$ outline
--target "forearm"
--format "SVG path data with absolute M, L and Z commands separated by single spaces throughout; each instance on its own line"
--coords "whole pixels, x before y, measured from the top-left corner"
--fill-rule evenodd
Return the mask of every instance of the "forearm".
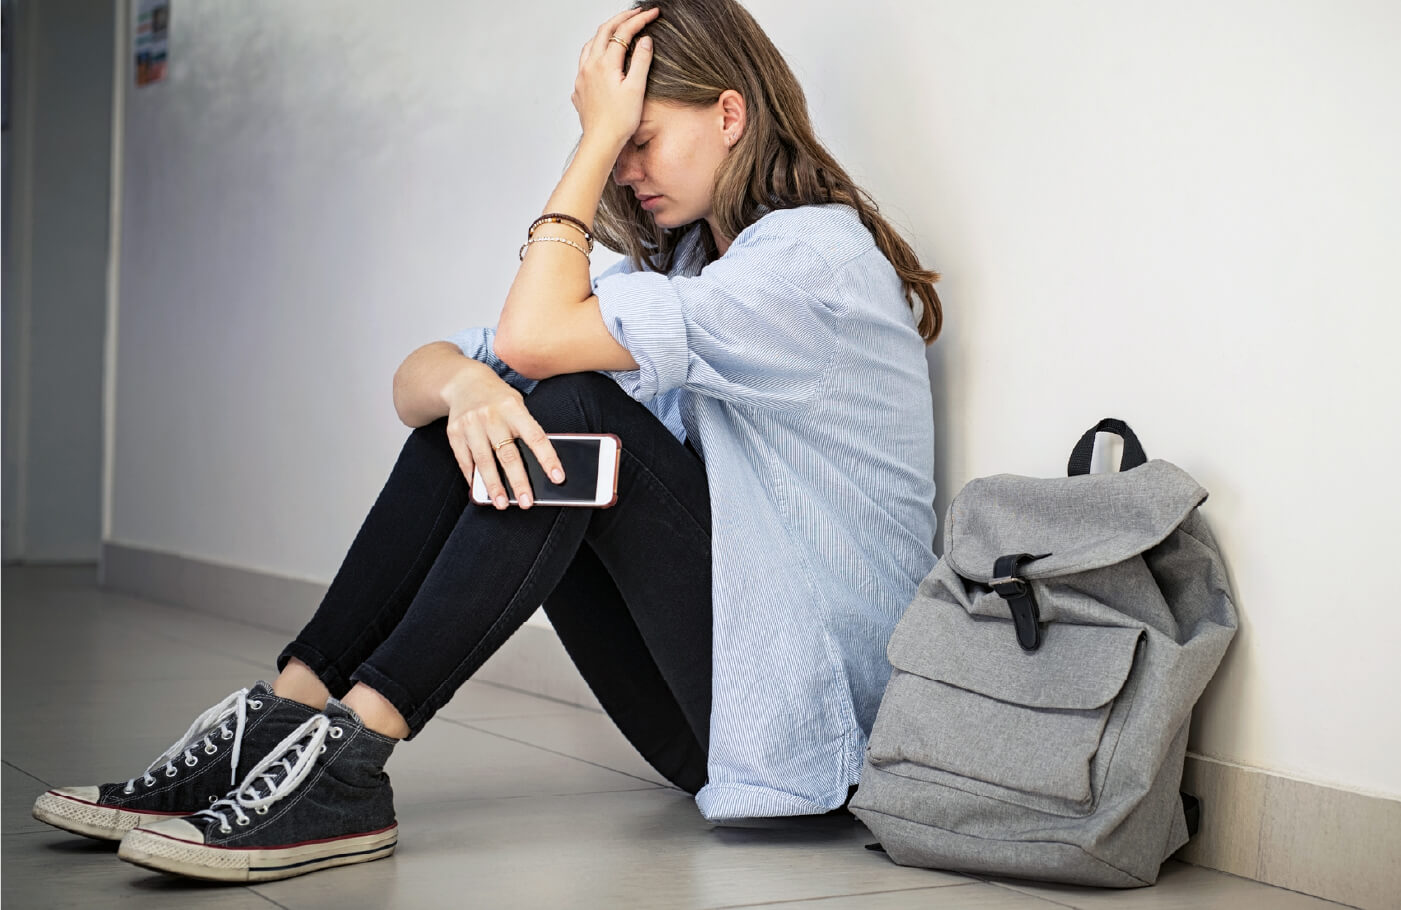
M 524 358 L 523 346 L 540 344 L 557 327 L 575 317 L 580 304 L 592 297 L 588 258 L 566 243 L 545 242 L 529 244 L 504 304 L 497 331 L 497 355 L 514 366 L 513 358 Z M 587 135 L 543 211 L 569 214 L 592 226 L 600 200 L 623 141 L 594 140 Z M 534 238 L 556 237 L 586 246 L 583 236 L 571 226 L 551 223 L 536 228 Z
M 454 385 L 475 372 L 482 371 L 495 376 L 491 368 L 465 356 L 456 345 L 445 341 L 436 341 L 418 348 L 406 358 L 395 373 L 393 383 L 393 396 L 396 412 L 403 423 L 410 427 L 423 426 L 449 414 L 447 393 Z

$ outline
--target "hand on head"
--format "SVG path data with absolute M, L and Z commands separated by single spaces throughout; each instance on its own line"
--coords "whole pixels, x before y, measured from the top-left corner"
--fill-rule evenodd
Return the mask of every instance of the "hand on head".
M 584 136 L 620 146 L 637 131 L 640 122 L 648 69 L 651 61 L 651 39 L 646 37 L 639 40 L 633 51 L 628 72 L 623 72 L 624 58 L 636 35 L 660 14 L 656 7 L 643 11 L 630 9 L 607 20 L 581 51 L 579 70 L 571 100 L 579 115 Z

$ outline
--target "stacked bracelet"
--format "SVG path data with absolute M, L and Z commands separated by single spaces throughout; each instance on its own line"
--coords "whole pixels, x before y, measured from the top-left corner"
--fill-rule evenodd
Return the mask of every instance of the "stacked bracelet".
M 554 242 L 566 244 L 574 248 L 589 258 L 589 251 L 582 246 L 567 238 L 546 236 L 537 238 L 530 237 L 520 248 L 519 253 L 519 258 L 523 261 L 524 256 L 528 246 L 534 243 L 547 242 Z
M 581 232 L 587 244 L 586 255 L 590 255 L 594 247 L 594 237 L 586 224 L 576 217 L 563 213 L 547 213 L 534 220 L 528 231 L 528 238 L 532 238 L 536 229 L 543 224 L 551 223 L 567 225 Z

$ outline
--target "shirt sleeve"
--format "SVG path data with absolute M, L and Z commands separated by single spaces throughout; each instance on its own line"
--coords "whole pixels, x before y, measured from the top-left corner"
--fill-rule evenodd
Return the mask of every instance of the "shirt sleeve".
M 806 407 L 816 399 L 839 347 L 840 295 L 831 269 L 816 250 L 792 235 L 770 234 L 742 237 L 720 258 L 692 277 L 671 277 L 655 272 L 604 274 L 594 284 L 607 331 L 637 360 L 638 370 L 609 373 L 633 397 L 642 402 L 677 388 L 743 405 L 775 410 Z
M 518 374 L 496 356 L 493 345 L 495 329 L 487 328 L 469 328 L 455 334 L 444 340 L 457 345 L 465 356 L 488 365 L 505 381 L 523 394 L 528 394 L 534 389 L 536 382 Z

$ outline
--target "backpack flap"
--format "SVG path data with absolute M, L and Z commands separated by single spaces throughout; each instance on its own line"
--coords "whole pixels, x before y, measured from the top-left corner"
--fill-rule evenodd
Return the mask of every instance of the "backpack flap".
M 952 502 L 945 528 L 945 558 L 960 577 L 986 585 L 994 580 L 997 560 L 1009 554 L 1034 554 L 1039 557 L 1021 564 L 1019 577 L 1029 580 L 1056 577 L 1117 564 L 1160 543 L 1207 499 L 1207 493 L 1189 474 L 1169 462 L 1155 459 L 1130 471 L 1044 479 L 1005 474 L 971 480 Z
M 1143 629 L 1058 623 L 1048 630 L 1042 647 L 1034 655 L 1023 652 L 1002 622 L 973 617 L 951 604 L 915 599 L 889 642 L 887 655 L 895 671 L 869 744 L 869 757 L 878 767 L 904 762 L 1008 789 L 997 797 L 1020 804 L 1046 806 L 1046 800 L 1059 800 L 1057 811 L 1074 815 L 1085 811 L 1091 798 L 1091 762 L 1102 747 L 1112 705 L 1127 683 Z

